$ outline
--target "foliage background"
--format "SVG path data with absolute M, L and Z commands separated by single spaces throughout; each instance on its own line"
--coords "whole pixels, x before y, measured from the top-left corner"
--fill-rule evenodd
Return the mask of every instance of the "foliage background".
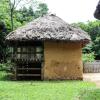
M 91 39 L 90 45 L 89 43 L 84 49 L 83 47 L 83 53 L 88 54 L 88 53 L 92 53 L 93 51 L 96 60 L 100 60 L 100 21 L 98 20 L 94 21 L 89 21 L 85 23 L 82 22 L 76 23 L 73 24 L 79 27 L 85 31 L 90 35 Z

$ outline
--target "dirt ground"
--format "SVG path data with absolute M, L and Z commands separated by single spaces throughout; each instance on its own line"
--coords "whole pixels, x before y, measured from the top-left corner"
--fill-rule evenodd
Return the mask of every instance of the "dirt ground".
M 86 81 L 90 81 L 95 83 L 97 87 L 100 87 L 100 73 L 84 73 L 83 76 L 83 80 Z

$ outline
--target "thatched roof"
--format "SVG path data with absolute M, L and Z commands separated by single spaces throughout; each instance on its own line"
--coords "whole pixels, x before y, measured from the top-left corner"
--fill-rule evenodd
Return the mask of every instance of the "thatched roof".
M 99 0 L 98 4 L 94 13 L 94 17 L 98 19 L 100 19 L 100 0 Z
M 80 29 L 81 28 L 76 28 L 68 24 L 60 18 L 55 15 L 51 14 L 52 15 L 47 14 L 49 15 L 46 15 L 42 17 L 38 18 L 24 26 L 21 27 L 12 32 L 6 36 L 6 40 L 11 41 L 21 41 L 36 40 L 44 40 L 42 41 L 49 40 L 55 40 L 70 41 L 89 41 L 90 39 L 90 38 L 87 33 Z

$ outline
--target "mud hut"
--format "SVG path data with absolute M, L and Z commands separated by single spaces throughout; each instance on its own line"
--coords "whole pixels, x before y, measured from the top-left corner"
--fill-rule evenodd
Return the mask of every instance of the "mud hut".
M 14 74 L 16 79 L 36 79 L 47 80 L 56 79 L 54 80 L 61 79 L 82 79 L 83 77 L 83 73 L 82 54 L 82 47 L 86 45 L 89 42 L 90 38 L 87 34 L 87 33 L 78 28 L 75 27 L 68 24 L 60 18 L 55 15 L 51 14 L 51 15 L 48 14 L 33 21 L 24 26 L 17 29 L 6 36 L 6 40 L 10 47 L 11 47 L 12 55 L 12 60 L 16 65 L 14 66 L 15 74 Z
M 94 13 L 94 17 L 98 19 L 100 19 L 100 0 L 99 1 L 97 5 L 96 9 Z

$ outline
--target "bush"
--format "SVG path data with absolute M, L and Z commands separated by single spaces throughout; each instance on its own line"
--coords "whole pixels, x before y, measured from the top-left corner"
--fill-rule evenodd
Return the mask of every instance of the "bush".
M 12 61 L 7 61 L 7 63 L 0 63 L 0 71 L 11 71 L 12 67 L 13 67 L 13 63 L 10 62 Z
M 83 53 L 82 58 L 83 62 L 93 62 L 95 60 L 95 56 L 93 52 L 92 53 L 84 54 Z

